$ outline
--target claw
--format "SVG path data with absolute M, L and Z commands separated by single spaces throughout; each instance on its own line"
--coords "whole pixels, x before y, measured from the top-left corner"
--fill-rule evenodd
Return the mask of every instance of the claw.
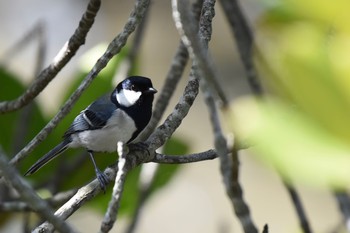
M 108 178 L 105 174 L 98 169 L 96 169 L 95 172 L 96 172 L 96 176 L 100 184 L 100 186 L 104 193 L 106 192 L 106 187 L 108 184 L 109 183 Z
M 96 176 L 100 184 L 100 186 L 104 193 L 105 193 L 106 189 L 106 187 L 108 184 L 109 183 L 108 178 L 104 173 L 99 170 L 94 159 L 93 155 L 93 151 L 88 150 L 88 152 L 92 161 L 93 165 L 95 169 Z
M 128 145 L 131 150 L 146 151 L 149 155 L 150 153 L 148 149 L 149 145 L 143 142 L 139 142 L 137 143 L 133 143 Z

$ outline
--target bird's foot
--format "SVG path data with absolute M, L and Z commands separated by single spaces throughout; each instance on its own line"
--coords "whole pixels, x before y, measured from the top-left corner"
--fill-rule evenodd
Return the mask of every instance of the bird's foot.
M 106 186 L 108 185 L 109 181 L 108 177 L 103 173 L 105 172 L 103 172 L 98 169 L 96 169 L 95 172 L 96 172 L 96 176 L 99 182 L 100 186 L 104 193 L 106 192 Z
M 137 142 L 139 143 L 132 143 L 128 145 L 130 151 L 131 150 L 141 151 L 145 151 L 149 154 L 150 154 L 148 149 L 149 145 L 147 143 L 141 142 Z

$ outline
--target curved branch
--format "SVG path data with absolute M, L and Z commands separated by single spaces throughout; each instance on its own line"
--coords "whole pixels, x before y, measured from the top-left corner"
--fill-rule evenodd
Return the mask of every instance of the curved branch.
M 172 63 L 167 75 L 164 83 L 156 102 L 154 106 L 154 110 L 152 114 L 152 117 L 149 123 L 139 136 L 138 139 L 143 140 L 147 139 L 147 138 L 154 130 L 161 119 L 171 98 L 182 75 L 188 60 L 188 53 L 186 48 L 182 42 L 181 42 L 172 61 Z
M 33 81 L 32 85 L 20 96 L 14 100 L 0 102 L 0 114 L 17 110 L 21 108 L 31 102 L 48 84 L 58 73 L 70 60 L 75 54 L 82 44 L 83 45 L 85 43 L 85 39 L 90 29 L 93 24 L 95 17 L 100 7 L 101 1 L 99 0 L 90 0 L 86 11 L 83 15 L 75 32 L 58 53 L 50 65 L 42 71 L 40 73 L 37 78 Z
M 211 59 L 207 52 L 207 50 L 198 36 L 198 25 L 196 22 L 195 18 L 190 10 L 190 6 L 188 1 L 184 0 L 172 0 L 173 16 L 174 21 L 177 28 L 180 34 L 182 39 L 195 63 L 198 68 L 199 76 L 204 79 L 205 79 L 212 93 L 214 93 L 223 106 L 224 107 L 228 106 L 228 101 L 223 91 L 216 78 L 215 71 L 212 60 Z
M 236 40 L 237 46 L 242 62 L 244 66 L 248 81 L 250 87 L 254 94 L 259 95 L 263 94 L 263 89 L 253 62 L 252 56 L 253 34 L 250 29 L 248 25 L 247 21 L 238 3 L 238 0 L 220 0 L 221 4 L 227 19 L 230 24 L 233 34 Z

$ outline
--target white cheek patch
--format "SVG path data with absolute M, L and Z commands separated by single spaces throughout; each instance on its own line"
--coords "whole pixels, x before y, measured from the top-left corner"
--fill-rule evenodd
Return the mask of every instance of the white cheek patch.
M 119 104 L 126 107 L 129 107 L 135 104 L 139 99 L 142 93 L 140 91 L 138 92 L 134 92 L 136 91 L 122 89 L 119 93 L 116 94 L 116 97 Z

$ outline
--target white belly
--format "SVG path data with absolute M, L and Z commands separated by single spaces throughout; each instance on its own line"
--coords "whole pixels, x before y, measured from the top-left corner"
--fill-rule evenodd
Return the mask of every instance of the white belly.
M 120 141 L 125 143 L 129 141 L 133 134 L 137 130 L 133 120 L 125 113 L 123 111 L 117 110 L 108 121 L 106 125 L 101 129 L 85 131 L 72 135 L 72 142 L 69 147 L 83 147 L 89 150 L 100 152 L 116 152 L 117 148 L 117 143 Z

